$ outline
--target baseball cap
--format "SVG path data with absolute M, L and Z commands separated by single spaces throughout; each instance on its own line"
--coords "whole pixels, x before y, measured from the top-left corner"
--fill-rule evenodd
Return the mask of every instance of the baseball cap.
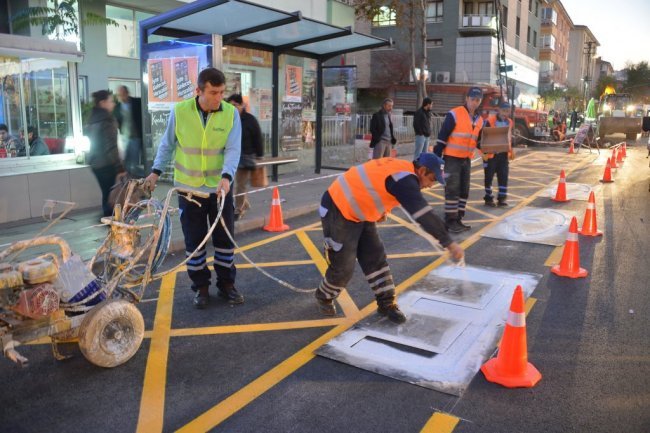
M 468 97 L 473 98 L 481 98 L 482 100 L 483 95 L 482 90 L 478 87 L 472 87 L 468 90 L 467 95 Z
M 444 168 L 444 161 L 434 153 L 421 153 L 415 161 L 421 166 L 425 167 L 430 171 L 434 173 L 437 181 L 442 185 L 445 185 Z

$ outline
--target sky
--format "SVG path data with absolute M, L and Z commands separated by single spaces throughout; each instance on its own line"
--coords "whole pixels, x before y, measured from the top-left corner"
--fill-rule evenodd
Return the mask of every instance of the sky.
M 650 47 L 648 43 L 650 39 L 650 0 L 560 0 L 575 25 L 584 25 L 588 27 L 600 44 L 597 52 L 605 61 L 609 61 L 615 70 L 625 69 L 627 61 L 636 64 L 642 61 L 650 62 Z

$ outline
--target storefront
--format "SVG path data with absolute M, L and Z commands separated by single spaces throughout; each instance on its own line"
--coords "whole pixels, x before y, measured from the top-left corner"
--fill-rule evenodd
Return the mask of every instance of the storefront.
M 226 95 L 240 92 L 248 106 L 248 111 L 257 117 L 263 131 L 266 155 L 297 158 L 299 166 L 312 168 L 317 172 L 324 166 L 345 164 L 340 160 L 341 148 L 326 150 L 323 145 L 323 118 L 338 118 L 337 144 L 354 147 L 354 122 L 356 83 L 354 67 L 324 68 L 323 63 L 344 53 L 388 45 L 386 40 L 353 32 L 350 28 L 343 28 L 303 17 L 299 13 L 290 13 L 238 0 L 200 0 L 141 22 L 141 49 L 144 140 L 147 160 L 150 164 L 166 126 L 168 115 L 174 103 L 193 96 L 199 70 L 212 66 L 222 70 L 226 76 Z M 273 166 L 273 176 L 276 181 L 280 168 Z M 161 36 L 168 40 L 157 42 L 151 41 Z M 295 170 L 294 166 L 283 170 Z
M 10 221 L 40 216 L 44 198 L 77 202 L 79 208 L 98 205 L 96 184 L 88 167 L 76 163 L 76 154 L 84 150 L 82 135 L 80 107 L 77 89 L 77 63 L 84 59 L 74 43 L 14 35 L 2 34 L 0 38 L 0 191 L 0 223 Z

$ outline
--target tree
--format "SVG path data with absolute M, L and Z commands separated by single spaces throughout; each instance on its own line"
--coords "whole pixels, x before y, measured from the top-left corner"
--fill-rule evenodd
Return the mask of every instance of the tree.
M 41 26 L 42 35 L 52 36 L 57 39 L 65 39 L 66 37 L 79 35 L 79 23 L 86 25 L 103 25 L 120 26 L 117 22 L 91 12 L 87 12 L 82 15 L 80 21 L 77 12 L 77 7 L 80 3 L 91 2 L 92 0 L 51 0 L 47 2 L 47 6 L 42 6 L 28 7 L 21 10 L 12 17 L 12 23 L 17 30 L 31 26 Z
M 598 81 L 593 96 L 598 99 L 605 93 L 605 89 L 609 87 L 617 90 L 618 83 L 614 77 L 608 75 L 600 77 Z
M 584 95 L 581 89 L 577 87 L 569 87 L 565 92 L 564 96 L 567 102 L 567 107 L 573 109 L 579 110 L 585 108 L 584 103 Z
M 553 90 L 548 90 L 540 94 L 540 99 L 545 110 L 547 106 L 552 106 L 556 101 L 564 98 L 565 94 L 564 89 L 551 89 Z
M 357 0 L 354 5 L 356 16 L 372 21 L 377 16 L 387 17 L 394 20 L 397 26 L 407 32 L 409 44 L 410 70 L 416 84 L 417 100 L 417 110 L 421 105 L 423 98 L 427 96 L 426 87 L 426 76 L 424 72 L 427 65 L 427 55 L 426 42 L 427 38 L 426 23 L 426 0 Z M 419 35 L 420 50 L 416 50 L 416 41 Z
M 624 92 L 629 93 L 634 101 L 648 101 L 650 98 L 650 69 L 647 61 L 643 61 L 637 64 L 628 65 L 627 72 L 627 79 L 624 84 L 623 87 Z

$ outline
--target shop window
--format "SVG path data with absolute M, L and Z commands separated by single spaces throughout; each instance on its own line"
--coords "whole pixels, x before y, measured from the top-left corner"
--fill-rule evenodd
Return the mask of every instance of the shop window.
M 139 28 L 138 23 L 143 20 L 153 16 L 153 14 L 137 11 L 131 9 L 109 5 L 106 5 L 106 18 L 111 19 L 118 23 L 118 26 L 106 26 L 107 50 L 107 54 L 110 56 L 133 58 L 139 58 Z

